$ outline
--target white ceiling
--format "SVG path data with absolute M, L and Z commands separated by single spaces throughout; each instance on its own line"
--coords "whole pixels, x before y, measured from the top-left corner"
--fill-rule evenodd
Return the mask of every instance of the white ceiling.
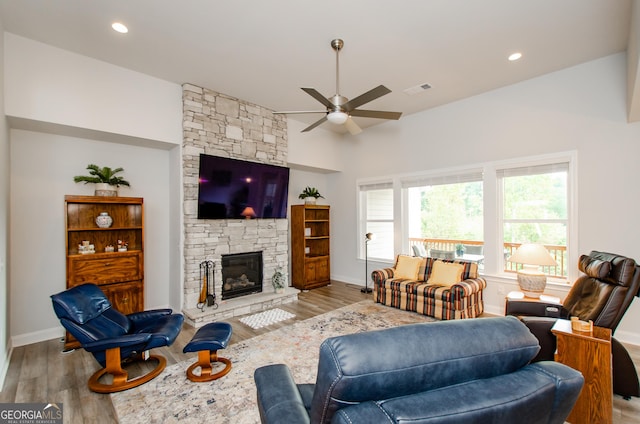
M 625 50 L 628 44 L 632 0 L 404 0 L 400 1 L 380 0 L 247 0 L 225 1 L 188 0 L 0 0 L 0 15 L 6 31 L 176 83 L 192 83 L 275 110 L 322 110 L 323 106 L 299 88 L 311 86 L 327 96 L 335 95 L 335 54 L 329 43 L 335 37 L 346 41 L 340 57 L 340 94 L 352 98 L 382 83 L 394 92 L 365 105 L 366 109 L 400 111 L 407 115 Z M 411 96 L 402 90 L 424 83 L 432 84 L 432 89 Z M 130 28 L 127 35 L 117 34 L 110 26 L 113 21 L 121 21 Z M 362 128 L 382 121 L 374 119 L 354 118 Z M 507 62 L 507 55 L 520 50 L 524 57 L 518 62 Z M 302 122 L 315 122 L 320 114 L 301 118 Z M 340 130 L 332 124 L 324 123 L 323 128 Z

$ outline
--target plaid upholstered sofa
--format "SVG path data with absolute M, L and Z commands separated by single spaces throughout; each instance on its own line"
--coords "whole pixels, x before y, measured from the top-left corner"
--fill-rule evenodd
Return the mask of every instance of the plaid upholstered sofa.
M 376 270 L 372 272 L 374 301 L 385 305 L 422 314 L 444 320 L 470 318 L 475 318 L 484 312 L 483 291 L 486 286 L 486 280 L 478 276 L 478 264 L 458 259 L 451 260 L 430 258 L 418 258 L 398 254 L 394 267 Z M 462 272 L 458 275 L 457 282 L 449 281 L 445 284 L 429 280 L 437 261 L 447 264 L 459 264 L 457 269 L 462 268 Z M 401 262 L 404 263 L 410 260 L 420 261 L 414 278 L 396 274 Z M 442 268 L 442 263 L 437 265 Z

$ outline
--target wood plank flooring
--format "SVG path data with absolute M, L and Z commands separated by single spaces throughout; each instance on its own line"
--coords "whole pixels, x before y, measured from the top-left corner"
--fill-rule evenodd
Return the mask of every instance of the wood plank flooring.
M 23 402 L 55 402 L 63 404 L 65 423 L 116 423 L 117 419 L 109 396 L 93 393 L 87 389 L 88 378 L 99 368 L 93 356 L 81 349 L 67 353 L 61 353 L 63 343 L 56 339 L 16 348 L 13 351 L 5 383 L 0 396 L 0 403 Z M 296 315 L 295 320 L 303 320 L 371 297 L 360 292 L 360 286 L 334 282 L 329 286 L 300 293 L 298 301 L 279 307 Z M 195 329 L 185 324 L 175 343 L 171 346 L 154 350 L 167 358 L 167 366 L 189 359 L 195 361 L 196 354 L 183 354 L 182 349 L 192 339 Z M 628 402 L 618 396 L 614 396 L 614 424 L 640 423 L 640 399 L 634 398 Z M 291 324 L 291 319 L 258 330 L 254 330 L 240 323 L 239 317 L 226 320 L 233 326 L 231 345 Z M 640 346 L 627 346 L 637 368 L 640 368 Z

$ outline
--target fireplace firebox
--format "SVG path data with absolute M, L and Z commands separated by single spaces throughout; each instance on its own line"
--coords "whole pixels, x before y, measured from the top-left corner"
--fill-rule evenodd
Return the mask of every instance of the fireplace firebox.
M 248 252 L 245 253 L 222 255 L 221 261 L 222 269 L 222 299 L 224 300 L 262 292 L 263 266 L 262 252 Z

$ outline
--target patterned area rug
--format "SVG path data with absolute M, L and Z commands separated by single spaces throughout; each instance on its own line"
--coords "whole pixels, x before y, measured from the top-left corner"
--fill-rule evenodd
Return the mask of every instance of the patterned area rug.
M 318 353 L 321 342 L 329 337 L 398 326 L 406 324 L 434 321 L 432 318 L 380 305 L 367 300 L 335 310 L 235 344 L 219 352 L 220 356 L 228 358 L 232 361 L 233 367 L 228 375 L 216 381 L 205 383 L 192 383 L 186 378 L 185 371 L 193 361 L 185 361 L 166 368 L 161 375 L 146 384 L 130 390 L 110 395 L 120 423 L 217 423 L 252 424 L 260 422 L 256 401 L 256 392 L 253 375 L 255 369 L 268 364 L 284 363 L 289 366 L 297 383 L 314 383 L 316 378 Z
M 273 309 L 269 310 L 245 317 L 240 319 L 240 322 L 254 329 L 258 329 L 278 322 L 293 318 L 295 317 L 295 315 L 283 310 L 278 308 Z

